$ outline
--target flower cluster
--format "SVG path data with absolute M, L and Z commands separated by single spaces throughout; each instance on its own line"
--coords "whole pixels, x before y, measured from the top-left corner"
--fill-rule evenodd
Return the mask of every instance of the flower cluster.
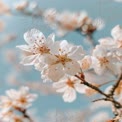
M 98 29 L 102 29 L 104 25 L 104 23 L 102 19 L 99 19 L 93 20 L 86 14 L 88 13 L 84 11 L 71 13 L 72 12 L 66 11 L 65 11 L 61 13 L 58 12 L 54 9 L 48 9 L 46 10 L 45 10 L 43 14 L 44 18 L 45 21 L 52 27 L 57 29 L 57 34 L 60 36 L 62 36 L 66 34 L 67 32 L 72 31 L 79 31 L 80 33 L 88 35 L 93 33 L 94 31 Z
M 85 56 L 84 60 L 83 58 L 81 65 L 82 63 L 82 69 L 87 70 L 85 69 L 93 68 L 95 72 L 99 75 L 101 75 L 107 71 L 110 71 L 112 74 L 117 75 L 121 73 L 122 69 L 122 28 L 118 25 L 112 29 L 111 33 L 113 38 L 108 37 L 106 38 L 101 39 L 99 40 L 100 44 L 96 46 L 94 50 L 93 51 L 92 56 L 88 55 L 90 56 Z
M 27 87 L 21 87 L 18 91 L 13 89 L 9 90 L 6 91 L 6 96 L 1 96 L 0 99 L 0 110 L 1 108 L 0 115 L 0 119 L 4 121 L 9 122 L 11 119 L 11 122 L 23 122 L 24 119 L 30 119 L 26 112 L 27 108 L 31 106 L 31 101 L 32 103 L 37 96 L 36 94 L 30 94 L 29 92 L 29 88 Z M 19 112 L 21 114 L 16 114 Z
M 57 84 L 54 83 L 54 85 L 57 89 L 58 82 L 60 84 L 62 83 L 63 86 L 60 87 L 65 87 L 64 90 L 61 91 L 64 92 L 65 98 L 64 96 L 65 101 L 72 101 L 75 99 L 75 87 L 78 92 L 82 92 L 83 90 L 77 87 L 82 87 L 77 85 L 79 84 L 80 86 L 80 81 L 76 78 L 71 77 L 80 72 L 81 72 L 80 60 L 83 58 L 84 54 L 83 48 L 80 46 L 76 46 L 72 44 L 69 44 L 66 40 L 60 41 L 54 41 L 54 37 L 56 37 L 52 34 L 46 38 L 43 34 L 43 33 L 38 30 L 34 29 L 32 29 L 24 34 L 24 38 L 28 45 L 24 45 L 18 46 L 17 47 L 23 50 L 25 55 L 24 56 L 21 62 L 22 64 L 27 65 L 34 65 L 37 70 L 41 71 L 42 80 L 43 78 L 46 82 L 48 80 L 52 81 L 57 82 Z M 70 100 L 69 99 L 69 94 L 72 94 L 73 91 L 74 95 Z M 67 89 L 65 86 L 65 85 L 67 85 Z
M 120 26 L 116 26 L 112 31 L 112 35 L 114 39 L 110 38 L 102 39 L 98 42 L 100 42 L 99 46 L 98 44 L 93 51 L 92 55 L 85 55 L 85 53 L 82 47 L 83 46 L 78 46 L 71 44 L 70 44 L 65 40 L 59 41 L 55 41 L 55 37 L 53 33 L 46 38 L 40 30 L 33 29 L 29 31 L 24 34 L 24 38 L 27 43 L 27 45 L 21 45 L 16 47 L 20 48 L 24 53 L 24 55 L 21 62 L 23 65 L 34 65 L 36 70 L 38 70 L 41 72 L 41 76 L 44 81 L 53 81 L 53 87 L 57 89 L 57 93 L 58 92 L 64 93 L 63 97 L 64 101 L 69 102 L 73 102 L 76 98 L 76 91 L 80 93 L 86 93 L 90 92 L 94 93 L 96 92 L 92 89 L 88 88 L 88 84 L 87 86 L 83 84 L 85 77 L 85 72 L 90 70 L 90 69 L 94 70 L 96 74 L 101 75 L 107 71 L 115 75 L 119 75 L 121 72 L 122 65 L 121 60 L 122 56 L 121 49 L 121 43 L 122 30 Z M 93 84 L 97 87 L 99 87 L 99 85 L 95 83 L 91 83 Z M 75 76 L 77 75 L 78 77 Z

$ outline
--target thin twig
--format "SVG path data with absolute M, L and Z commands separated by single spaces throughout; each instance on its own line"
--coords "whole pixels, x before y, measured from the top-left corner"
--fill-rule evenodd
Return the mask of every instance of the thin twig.
M 83 79 L 77 75 L 74 76 L 76 77 L 82 81 L 84 81 L 81 83 L 95 90 L 101 94 L 102 95 L 106 97 L 110 97 L 102 91 L 100 89 L 93 85 L 85 81 L 85 79 Z
M 82 78 L 77 75 L 74 76 L 76 77 L 82 81 L 81 83 L 95 90 L 102 95 L 106 97 L 104 99 L 105 101 L 109 101 L 115 104 L 113 105 L 117 108 L 122 108 L 122 105 L 112 97 L 110 95 L 106 94 L 97 87 L 91 84 L 86 81 L 84 81 L 86 80 Z
M 29 120 L 30 122 L 34 122 L 31 118 L 27 113 L 27 110 L 25 109 L 18 108 L 19 111 L 22 112 L 23 116 Z
M 122 79 L 122 74 L 121 74 L 116 82 L 113 86 L 109 94 L 111 96 L 113 96 L 116 89 L 119 85 L 119 84 Z

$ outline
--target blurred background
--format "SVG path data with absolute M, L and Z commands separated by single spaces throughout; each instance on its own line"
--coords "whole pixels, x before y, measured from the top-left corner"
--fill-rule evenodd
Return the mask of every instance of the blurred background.
M 44 120 L 44 122 L 48 122 L 50 119 L 50 122 L 61 122 L 57 120 L 64 117 L 75 118 L 89 116 L 91 115 L 90 112 L 96 105 L 91 106 L 91 102 L 93 98 L 82 95 L 78 95 L 78 97 L 76 101 L 72 103 L 64 103 L 63 99 L 62 99 L 61 95 L 57 95 L 54 89 L 48 84 L 44 84 L 41 79 L 40 73 L 32 67 L 25 67 L 19 64 L 21 55 L 20 56 L 20 51 L 15 47 L 18 45 L 26 44 L 23 38 L 23 34 L 27 31 L 33 28 L 36 28 L 42 31 L 46 36 L 55 31 L 49 27 L 44 21 L 41 17 L 37 17 L 32 14 L 28 15 L 19 12 L 15 9 L 15 5 L 23 0 L 0 0 L 0 95 L 5 94 L 5 91 L 10 88 L 17 88 L 24 85 L 28 86 L 35 92 L 39 95 L 38 99 L 36 101 L 30 109 L 35 116 L 41 120 L 45 119 L 50 118 L 49 120 Z M 73 12 L 86 11 L 92 19 L 98 18 L 102 18 L 104 20 L 105 26 L 103 29 L 94 33 L 94 39 L 97 43 L 98 39 L 110 36 L 111 29 L 118 24 L 122 25 L 122 5 L 121 1 L 119 2 L 112 0 L 55 0 L 27 0 L 33 4 L 37 3 L 39 7 L 43 10 L 51 8 L 55 8 L 56 10 L 61 12 L 67 10 Z M 85 37 L 74 31 L 73 31 L 62 37 L 56 37 L 56 40 L 65 39 L 74 44 L 83 46 L 85 50 L 89 50 L 89 46 L 87 42 L 83 41 Z M 33 9 L 29 8 L 29 11 L 33 13 Z M 106 118 L 111 115 L 111 113 L 108 115 L 105 114 Z M 81 122 L 80 120 L 74 120 L 74 122 Z M 82 121 L 87 122 L 89 119 Z M 96 114 L 96 112 L 92 112 L 92 114 Z M 106 111 L 110 111 L 107 108 Z M 65 114 L 62 112 L 65 111 Z M 102 116 L 105 113 L 103 112 Z M 72 122 L 72 121 L 67 119 Z

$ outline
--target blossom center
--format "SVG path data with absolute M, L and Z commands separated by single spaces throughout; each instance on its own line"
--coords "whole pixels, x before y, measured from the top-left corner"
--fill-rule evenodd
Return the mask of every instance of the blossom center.
M 27 103 L 27 99 L 23 97 L 21 97 L 18 101 L 23 104 Z
M 66 54 L 64 55 L 56 55 L 56 56 L 58 59 L 56 63 L 62 63 L 64 66 L 66 62 L 70 62 L 71 60 L 72 59 L 68 58 Z
M 100 62 L 101 65 L 108 64 L 109 62 L 109 60 L 105 57 L 101 57 L 103 58 L 98 58 Z
M 49 47 L 43 46 L 41 47 L 39 47 L 40 54 L 41 53 L 49 53 L 50 49 L 47 48 Z
M 68 86 L 74 88 L 74 82 L 69 79 L 68 80 L 66 83 Z
M 49 53 L 50 49 L 46 46 L 45 45 L 41 46 L 37 45 L 35 46 L 34 44 L 32 51 L 33 49 L 33 54 L 36 54 L 41 53 L 39 54 Z

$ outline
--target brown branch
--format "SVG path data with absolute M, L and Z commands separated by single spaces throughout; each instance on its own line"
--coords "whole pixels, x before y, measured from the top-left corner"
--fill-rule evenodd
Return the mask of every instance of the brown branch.
M 106 94 L 98 88 L 95 86 L 91 84 L 86 81 L 84 80 L 86 79 L 82 79 L 84 78 L 77 76 L 79 75 L 75 75 L 75 77 L 76 77 L 82 81 L 81 83 L 95 90 L 102 95 L 106 97 L 101 99 L 102 100 L 109 101 L 113 103 L 116 108 L 122 108 L 122 105 L 112 97 L 110 95 Z M 98 102 L 100 100 L 99 98 Z
M 95 90 L 102 95 L 106 97 L 110 97 L 102 91 L 100 89 L 93 85 L 85 81 L 86 80 L 82 78 L 77 75 L 74 76 L 76 77 L 82 81 L 81 83 Z
M 113 86 L 111 90 L 110 91 L 109 95 L 112 96 L 113 96 L 116 89 L 119 85 L 119 84 L 122 79 L 122 72 L 121 74 L 116 82 Z
M 27 110 L 26 109 L 16 108 L 16 109 L 22 113 L 25 119 L 26 117 L 30 122 L 34 122 L 31 118 L 27 113 Z

